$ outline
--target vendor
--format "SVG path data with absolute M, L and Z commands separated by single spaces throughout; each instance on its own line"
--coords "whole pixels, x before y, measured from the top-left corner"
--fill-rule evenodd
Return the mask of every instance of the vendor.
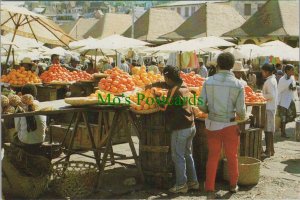
M 90 74 L 99 73 L 99 70 L 98 69 L 94 67 L 92 60 L 88 60 L 87 63 L 87 67 L 86 72 Z
M 77 70 L 81 70 L 81 67 L 79 58 L 77 57 L 72 56 L 70 62 L 70 66 L 69 64 L 68 70 L 70 67 L 72 71 Z
M 245 69 L 243 66 L 242 62 L 240 61 L 235 61 L 234 65 L 231 71 L 232 71 L 237 79 L 241 82 L 244 87 L 247 86 L 247 82 L 241 77 L 245 76 L 245 74 L 248 70 L 249 69 Z
M 219 55 L 217 59 L 217 65 L 220 70 L 218 73 L 208 78 L 204 83 L 200 97 L 202 101 L 199 107 L 203 112 L 208 113 L 208 117 L 205 121 L 208 150 L 208 160 L 206 166 L 206 174 L 205 189 L 208 193 L 208 199 L 214 199 L 215 195 L 215 181 L 218 164 L 219 163 L 221 150 L 223 145 L 228 162 L 228 166 L 230 181 L 230 192 L 237 192 L 238 188 L 237 184 L 239 171 L 238 170 L 238 159 L 239 137 L 239 129 L 235 120 L 237 115 L 241 120 L 245 119 L 246 111 L 244 92 L 242 83 L 235 78 L 233 73 L 230 71 L 234 65 L 235 61 L 234 56 L 230 53 L 226 52 Z
M 158 74 L 159 73 L 159 69 L 158 69 L 156 60 L 154 57 L 151 62 L 151 64 L 152 65 L 148 66 L 148 72 L 151 71 L 155 72 L 154 73 L 154 74 Z
M 283 77 L 280 78 L 278 85 L 278 111 L 281 121 L 281 137 L 285 138 L 289 138 L 286 134 L 285 127 L 286 129 L 286 124 L 295 120 L 296 116 L 296 110 L 295 101 L 293 100 L 297 99 L 296 84 L 294 76 L 294 66 L 290 64 L 287 64 L 284 69 L 285 73 Z
M 196 133 L 192 108 L 188 103 L 183 101 L 182 99 L 190 96 L 190 94 L 188 89 L 180 77 L 179 70 L 178 68 L 171 66 L 166 66 L 163 71 L 165 82 L 159 82 L 146 86 L 146 88 L 157 87 L 166 88 L 170 89 L 166 97 L 170 99 L 170 104 L 163 105 L 163 109 L 166 113 L 166 122 L 167 126 L 171 132 L 171 147 L 172 159 L 174 163 L 175 167 L 176 175 L 176 184 L 169 191 L 173 193 L 186 193 L 190 189 L 199 189 L 199 185 L 196 174 L 192 152 L 192 141 Z M 177 98 L 181 100 L 180 105 L 173 105 Z
M 202 58 L 199 58 L 199 68 L 197 74 L 198 74 L 203 78 L 207 78 L 208 74 L 208 71 L 205 65 L 204 66 L 204 62 Z
M 108 57 L 104 57 L 103 59 L 102 57 L 103 67 L 102 65 L 102 70 L 100 71 L 104 72 L 109 69 L 112 69 L 113 68 L 111 64 L 109 62 L 109 58 Z
M 32 69 L 33 63 L 31 59 L 32 58 L 26 57 L 24 58 L 23 59 L 20 64 L 21 66 L 25 68 L 26 71 L 31 71 Z
M 40 152 L 40 147 L 42 143 L 43 143 L 45 138 L 46 122 L 46 116 L 38 115 L 34 115 L 36 116 L 20 117 L 14 118 L 15 128 L 17 132 L 17 136 L 15 138 L 15 143 L 23 148 L 27 152 L 32 154 L 36 154 Z M 37 95 L 37 89 L 34 85 L 30 85 L 28 84 L 23 87 L 21 91 L 23 95 L 27 94 L 31 94 L 35 99 Z M 32 107 L 28 105 L 28 111 L 33 111 Z
M 121 60 L 121 64 L 120 69 L 124 71 L 125 72 L 130 73 L 130 69 L 124 57 L 122 57 Z

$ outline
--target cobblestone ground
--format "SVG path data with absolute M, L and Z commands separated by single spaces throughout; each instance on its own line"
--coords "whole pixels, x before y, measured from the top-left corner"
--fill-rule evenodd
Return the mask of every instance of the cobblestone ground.
M 300 142 L 296 142 L 294 137 L 295 123 L 290 123 L 287 127 L 287 133 L 290 138 L 288 139 L 282 139 L 277 132 L 276 136 L 275 151 L 276 151 L 275 156 L 264 160 L 261 165 L 261 174 L 259 183 L 257 185 L 250 187 L 240 187 L 240 192 L 232 195 L 227 191 L 227 186 L 226 182 L 218 181 L 217 186 L 217 193 L 223 199 L 300 199 Z M 126 165 L 122 164 L 114 164 L 116 165 L 106 167 L 105 173 L 101 179 L 101 184 L 97 192 L 88 197 L 90 199 L 157 199 L 207 199 L 202 186 L 201 191 L 192 192 L 182 195 L 176 195 L 170 194 L 165 190 L 155 189 L 148 186 L 140 184 L 137 171 L 135 167 L 129 165 L 135 162 L 132 160 L 126 160 Z M 128 144 L 114 145 L 114 152 L 131 155 Z M 47 199 L 53 199 L 60 198 L 51 191 L 49 191 L 44 194 L 42 198 Z M 138 148 L 138 141 L 136 137 L 133 137 L 136 149 Z M 75 155 L 70 158 L 76 161 L 79 157 Z M 88 161 L 92 160 L 86 159 Z

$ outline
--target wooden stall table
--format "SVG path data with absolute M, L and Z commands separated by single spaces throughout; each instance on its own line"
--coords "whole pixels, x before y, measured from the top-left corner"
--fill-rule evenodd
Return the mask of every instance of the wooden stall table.
M 248 107 L 252 107 L 253 123 L 251 125 L 252 127 L 259 128 L 264 128 L 265 123 L 266 107 L 266 103 L 248 103 L 247 101 L 246 105 L 247 109 Z
M 67 151 L 67 155 L 55 162 L 58 162 L 65 159 L 68 163 L 71 155 L 76 154 L 80 154 L 80 155 L 95 159 L 97 165 L 99 169 L 99 177 L 104 170 L 107 160 L 108 154 L 114 155 L 112 151 L 112 139 L 115 134 L 117 130 L 115 130 L 120 119 L 124 120 L 127 122 L 134 123 L 129 112 L 129 106 L 123 105 L 122 106 L 104 105 L 85 106 L 79 107 L 72 107 L 65 103 L 64 100 L 55 100 L 57 101 L 45 102 L 41 102 L 39 106 L 43 109 L 50 106 L 53 108 L 46 111 L 41 111 L 22 113 L 2 115 L 3 120 L 11 119 L 17 117 L 22 117 L 38 115 L 55 115 L 65 113 L 73 113 L 73 116 L 62 142 L 64 143 L 67 135 L 70 131 L 71 126 L 74 121 L 74 127 L 71 133 L 71 139 L 68 146 Z M 87 112 L 100 112 L 98 113 L 115 112 L 114 117 L 112 123 L 110 127 L 106 126 L 105 129 L 107 133 L 106 138 L 103 143 L 103 147 L 101 149 L 96 147 L 95 141 L 91 129 L 90 125 L 88 121 L 88 117 Z M 91 140 L 91 148 L 88 149 L 94 152 L 94 157 L 89 156 L 82 153 L 77 152 L 73 150 L 74 139 L 77 133 L 77 129 L 81 118 L 83 118 L 86 127 L 88 131 L 90 142 Z M 129 145 L 133 155 L 133 157 L 126 157 L 121 160 L 133 158 L 140 172 L 142 181 L 144 180 L 139 161 L 134 146 L 131 136 L 129 131 L 127 131 L 127 137 Z M 102 159 L 102 163 L 100 163 L 101 156 L 99 153 L 104 150 L 103 158 Z M 52 136 L 50 136 L 50 143 L 51 141 Z

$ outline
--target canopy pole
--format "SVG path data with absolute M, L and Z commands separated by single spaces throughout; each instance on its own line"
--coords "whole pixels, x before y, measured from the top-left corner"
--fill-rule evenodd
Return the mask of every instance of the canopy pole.
M 95 64 L 93 68 L 94 70 L 96 67 L 96 65 L 97 61 L 96 63 L 97 55 L 97 50 L 96 48 L 95 55 Z
M 21 18 L 21 15 L 20 15 L 17 23 L 14 31 L 13 37 L 11 42 L 13 43 L 16 35 L 16 33 L 19 27 L 19 23 Z M 8 61 L 10 56 L 10 54 L 12 47 L 12 43 L 9 47 L 7 58 L 6 63 L 6 65 L 8 65 Z

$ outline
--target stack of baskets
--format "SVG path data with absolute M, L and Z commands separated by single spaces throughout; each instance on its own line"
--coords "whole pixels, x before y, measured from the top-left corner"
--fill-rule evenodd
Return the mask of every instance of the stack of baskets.
M 97 183 L 98 173 L 97 165 L 93 163 L 80 161 L 73 161 L 67 162 L 58 162 L 53 164 L 52 171 L 52 178 L 51 187 L 56 193 L 62 197 L 67 198 L 65 197 L 74 198 L 83 198 L 89 196 L 94 190 Z

